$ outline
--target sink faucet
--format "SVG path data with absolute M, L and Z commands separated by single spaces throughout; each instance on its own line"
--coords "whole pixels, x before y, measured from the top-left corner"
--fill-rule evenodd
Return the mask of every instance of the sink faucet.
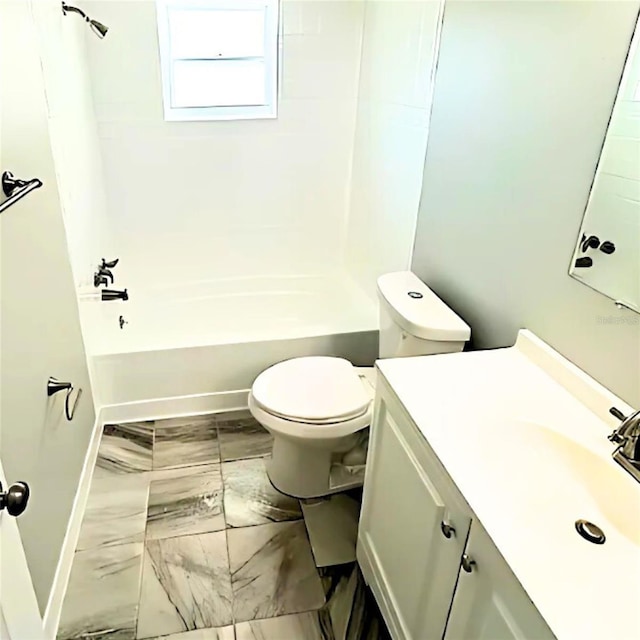
M 619 427 L 612 432 L 607 438 L 618 446 L 613 455 L 615 461 L 625 468 L 636 480 L 640 482 L 640 409 L 625 417 L 619 410 L 612 408 L 609 412 L 622 421 Z

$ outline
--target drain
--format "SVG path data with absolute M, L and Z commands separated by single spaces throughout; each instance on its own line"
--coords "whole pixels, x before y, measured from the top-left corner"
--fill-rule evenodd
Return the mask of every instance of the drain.
M 575 527 L 579 534 L 586 540 L 595 544 L 604 544 L 606 538 L 602 529 L 593 523 L 583 519 L 580 519 L 575 522 Z

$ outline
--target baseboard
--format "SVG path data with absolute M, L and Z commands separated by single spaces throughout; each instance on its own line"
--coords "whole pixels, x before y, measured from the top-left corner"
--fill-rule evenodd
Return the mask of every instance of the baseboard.
M 235 391 L 171 397 L 113 405 L 107 405 L 101 408 L 102 419 L 104 424 L 163 419 L 164 418 L 182 417 L 242 409 L 246 409 L 248 405 L 248 389 Z
M 86 454 L 73 506 L 49 598 L 43 619 L 44 636 L 45 640 L 55 640 L 60 619 L 64 599 L 70 575 L 77 543 L 89 493 L 93 471 L 95 467 L 101 438 L 103 421 L 102 412 L 98 411 L 89 445 Z

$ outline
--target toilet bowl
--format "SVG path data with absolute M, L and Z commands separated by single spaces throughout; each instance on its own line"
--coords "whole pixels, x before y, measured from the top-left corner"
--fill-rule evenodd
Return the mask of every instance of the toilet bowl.
M 363 485 L 368 429 L 372 419 L 375 378 L 373 368 L 357 368 L 343 358 L 328 356 L 310 356 L 290 359 L 276 364 L 263 371 L 255 380 L 249 394 L 249 408 L 252 414 L 274 437 L 271 459 L 267 463 L 267 473 L 272 484 L 283 493 L 300 498 L 316 498 Z M 471 334 L 467 324 L 411 272 L 396 272 L 378 278 L 378 294 L 380 305 L 380 331 L 379 354 L 381 358 L 440 354 L 461 351 Z
M 370 425 L 372 414 L 373 388 L 366 375 L 361 373 L 347 360 L 335 357 L 314 356 L 296 358 L 279 363 L 262 372 L 254 383 L 249 395 L 249 408 L 252 414 L 275 438 L 271 458 L 267 463 L 267 472 L 272 483 L 281 492 L 301 498 L 320 497 L 362 485 L 362 474 L 352 473 L 341 464 L 341 458 L 364 440 L 360 432 Z

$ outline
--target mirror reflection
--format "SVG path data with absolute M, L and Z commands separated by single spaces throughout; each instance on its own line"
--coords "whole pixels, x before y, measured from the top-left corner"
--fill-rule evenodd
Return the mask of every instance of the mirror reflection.
M 640 32 L 637 24 L 632 41 L 589 198 L 570 270 L 572 276 L 624 306 L 640 313 Z

